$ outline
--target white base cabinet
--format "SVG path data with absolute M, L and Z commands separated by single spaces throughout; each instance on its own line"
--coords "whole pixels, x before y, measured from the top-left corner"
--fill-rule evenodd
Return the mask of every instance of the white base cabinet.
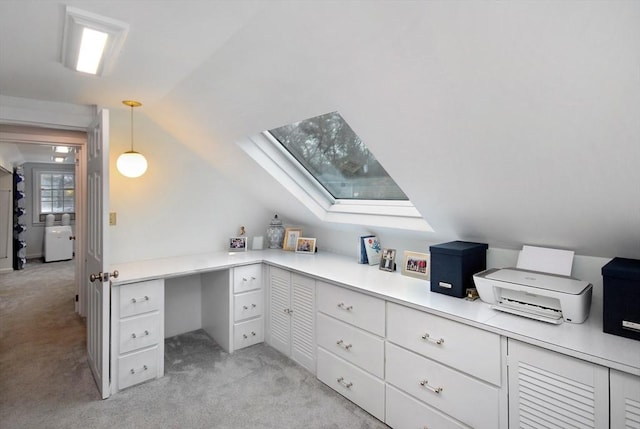
M 233 287 L 233 349 L 236 350 L 256 344 L 260 343 L 264 341 L 264 297 L 262 275 L 262 263 L 233 268 Z
M 315 280 L 275 267 L 269 267 L 269 277 L 267 331 L 265 337 L 266 343 L 288 356 L 314 374 L 316 373 L 315 299 L 316 288 Z
M 609 372 L 608 368 L 510 339 L 508 345 L 509 403 L 509 428 L 608 428 L 609 426 Z M 611 426 L 611 428 L 619 428 L 623 426 Z
M 164 373 L 164 279 L 136 283 L 112 288 L 111 295 L 111 388 L 112 393 L 151 379 L 162 377 Z

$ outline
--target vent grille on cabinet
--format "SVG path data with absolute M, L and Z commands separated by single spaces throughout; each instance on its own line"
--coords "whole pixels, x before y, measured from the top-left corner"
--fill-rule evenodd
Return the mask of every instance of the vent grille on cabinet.
M 519 361 L 518 366 L 518 378 L 520 425 L 524 429 L 530 428 L 567 429 L 571 428 L 584 429 L 595 427 L 595 392 L 592 386 L 586 385 L 534 366 Z

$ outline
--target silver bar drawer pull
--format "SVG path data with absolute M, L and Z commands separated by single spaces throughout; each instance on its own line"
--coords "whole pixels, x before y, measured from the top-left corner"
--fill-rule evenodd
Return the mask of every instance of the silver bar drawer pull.
M 351 311 L 353 308 L 353 306 L 347 306 L 343 303 L 342 302 L 338 304 L 337 303 L 337 307 L 344 310 L 349 311 Z
M 428 380 L 426 379 L 419 381 L 420 386 L 424 387 L 429 390 L 437 394 L 441 393 L 443 390 L 443 388 L 441 387 L 434 387 L 428 384 Z
M 429 333 L 425 333 L 425 334 L 421 336 L 422 339 L 428 341 L 434 342 L 436 344 L 440 345 L 444 343 L 444 339 L 443 338 L 435 339 L 430 336 Z
M 349 389 L 353 386 L 353 383 L 351 382 L 346 382 L 343 377 L 339 377 L 337 380 L 337 382 L 346 388 Z
M 143 297 L 137 298 L 132 298 L 131 301 L 133 303 L 137 303 L 139 301 L 148 301 L 149 299 L 148 295 Z
M 139 334 L 140 337 L 147 336 L 149 335 L 149 331 L 147 330 L 146 330 L 141 334 Z M 132 333 L 131 336 L 133 339 L 138 338 L 138 335 L 135 334 L 137 333 Z
M 341 347 L 348 351 L 352 346 L 352 344 L 345 344 L 343 340 L 341 339 L 336 342 L 336 344 Z
M 143 365 L 143 367 L 137 371 L 142 372 L 148 370 L 148 369 L 147 365 Z M 132 374 L 136 374 L 136 371 L 133 367 L 131 370 L 130 368 L 130 373 Z
M 243 308 L 244 310 L 248 310 L 249 308 L 248 306 L 244 305 Z M 251 308 L 256 308 L 256 304 L 251 304 Z
M 243 277 L 242 280 L 244 282 L 250 281 L 248 280 L 249 279 Z M 256 278 L 252 276 L 250 279 L 251 279 L 251 281 L 255 281 L 256 279 Z
M 243 337 L 244 339 L 248 339 L 249 338 L 247 334 L 243 334 Z M 253 330 L 251 333 L 251 336 L 256 336 L 256 334 Z

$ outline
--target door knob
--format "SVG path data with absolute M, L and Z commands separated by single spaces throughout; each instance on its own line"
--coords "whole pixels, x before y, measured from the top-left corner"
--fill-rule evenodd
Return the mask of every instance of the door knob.
M 74 236 L 69 236 L 69 240 L 74 240 L 77 238 Z
M 89 277 L 90 282 L 94 282 L 99 279 L 102 281 L 108 281 L 110 277 L 117 278 L 119 277 L 119 271 L 114 269 L 113 273 L 104 273 L 100 272 L 96 274 L 92 273 Z

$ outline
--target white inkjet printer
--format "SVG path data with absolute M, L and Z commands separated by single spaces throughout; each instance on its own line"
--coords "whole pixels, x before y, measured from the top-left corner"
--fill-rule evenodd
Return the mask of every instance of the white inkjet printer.
M 561 250 L 524 246 L 518 259 L 517 267 L 485 270 L 472 276 L 481 300 L 492 305 L 497 310 L 559 325 L 563 321 L 574 323 L 582 323 L 587 319 L 590 310 L 592 293 L 592 284 L 569 276 L 573 260 L 573 252 Z

